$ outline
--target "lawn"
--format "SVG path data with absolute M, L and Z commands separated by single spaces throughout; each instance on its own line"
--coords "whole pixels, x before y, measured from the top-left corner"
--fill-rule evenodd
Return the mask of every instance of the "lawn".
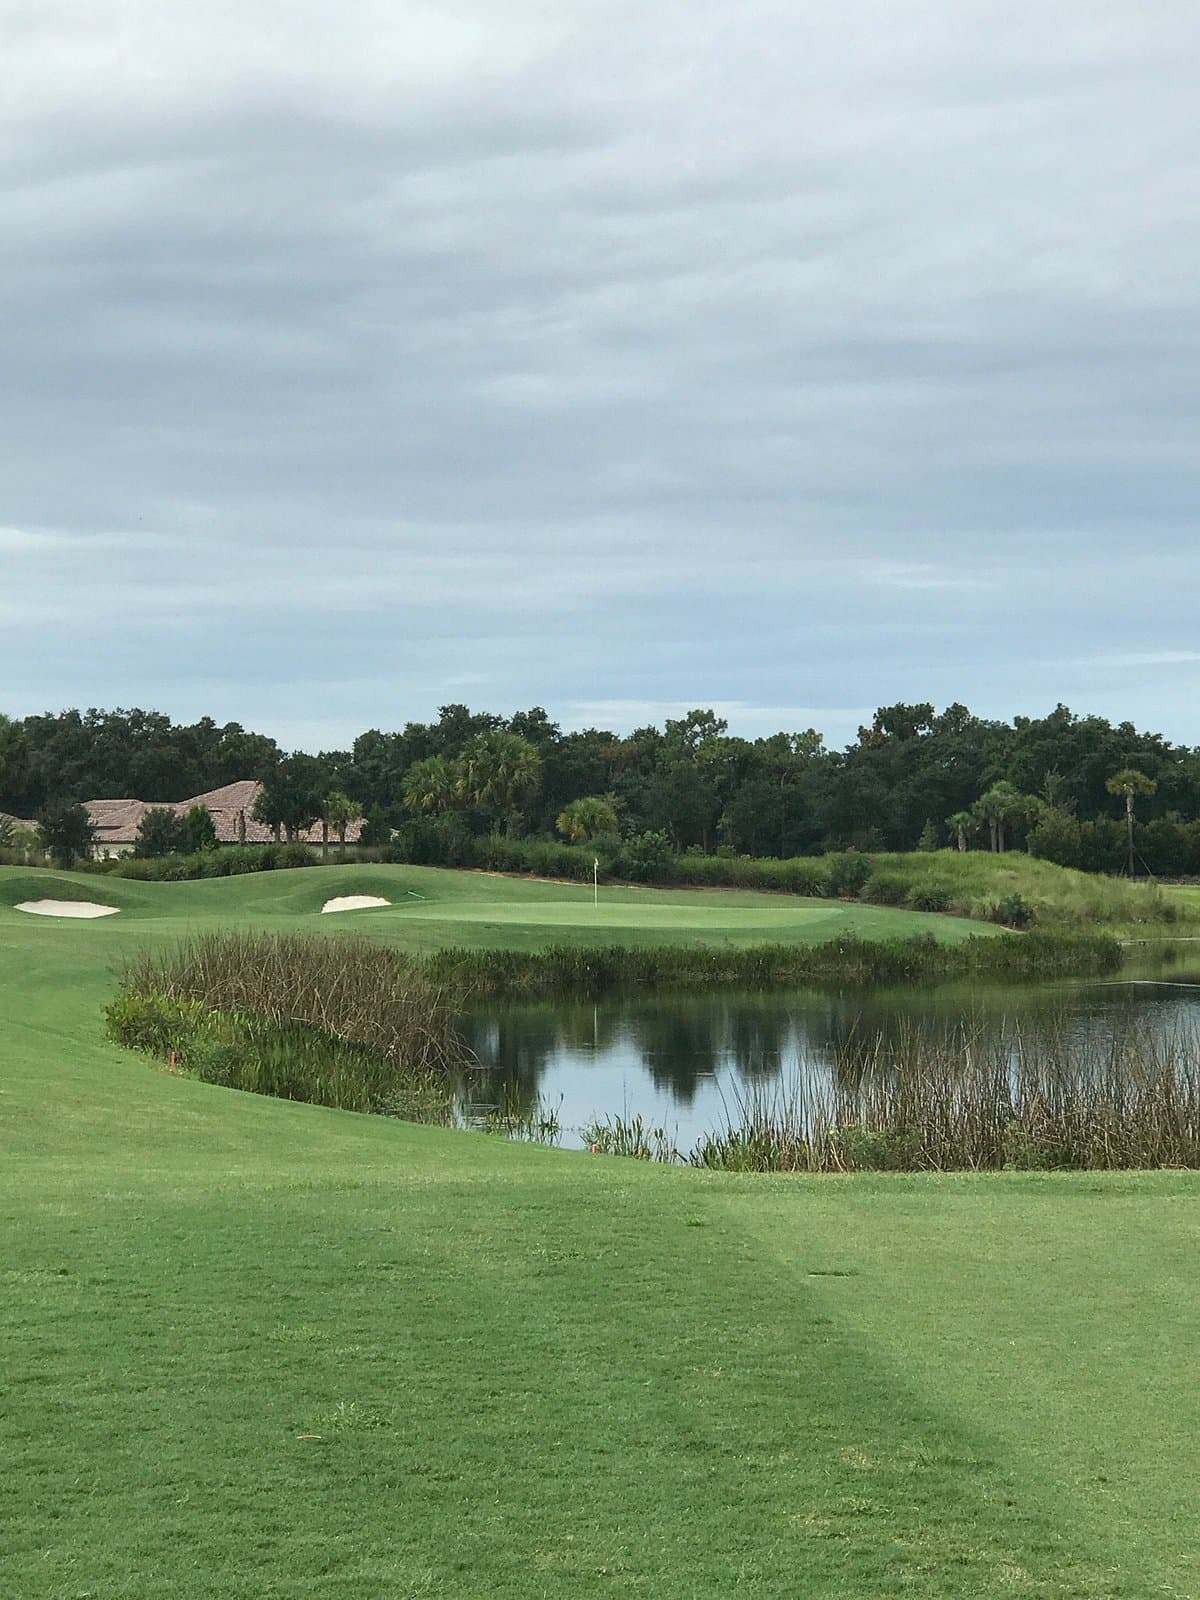
M 848 1181 L 721 1176 L 523 1147 L 461 1134 L 244 1096 L 165 1074 L 103 1042 L 97 1017 L 120 949 L 192 926 L 334 923 L 313 914 L 326 893 L 438 889 L 422 906 L 348 916 L 346 924 L 418 943 L 441 939 L 447 926 L 483 941 L 559 939 L 587 896 L 528 882 L 420 873 L 414 868 L 279 874 L 178 886 L 73 878 L 53 887 L 48 875 L 0 874 L 0 1594 L 22 1600 L 210 1600 L 210 1597 L 1189 1596 L 1199 1594 L 1195 1352 L 1200 1175 L 860 1177 Z M 604 937 L 781 937 L 758 897 L 705 894 L 714 922 L 688 923 L 701 896 L 614 890 Z M 29 875 L 40 895 L 68 893 L 123 905 L 105 922 L 54 924 L 6 909 Z

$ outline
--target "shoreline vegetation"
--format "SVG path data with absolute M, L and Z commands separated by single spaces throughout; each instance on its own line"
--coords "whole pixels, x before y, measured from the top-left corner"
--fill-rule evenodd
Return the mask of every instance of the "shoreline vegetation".
M 481 996 L 590 995 L 668 978 L 673 986 L 735 982 L 743 987 L 929 981 L 985 972 L 993 950 L 1004 953 L 999 971 L 1013 979 L 1045 974 L 1050 961 L 1059 975 L 1112 972 L 1122 959 L 1115 940 L 1039 935 L 945 946 L 925 940 L 719 950 L 637 948 L 453 951 L 418 957 L 364 939 L 216 932 L 130 958 L 105 1016 L 111 1038 L 201 1080 L 272 1096 L 428 1122 L 461 1125 L 456 1082 L 474 1063 L 454 1023 L 464 1007 Z M 989 1038 L 961 1032 L 933 1040 L 915 1030 L 897 1043 L 878 1036 L 854 1041 L 839 1053 L 830 1082 L 750 1094 L 686 1154 L 641 1119 L 606 1118 L 583 1133 L 592 1151 L 740 1171 L 927 1171 L 1200 1165 L 1200 1084 L 1194 1039 L 1163 1042 L 1143 1033 L 1123 1032 L 1110 1053 L 1082 1052 L 1067 1036 Z M 558 1121 L 537 1104 L 501 1107 L 481 1125 L 512 1137 L 556 1142 Z
M 826 1076 L 746 1089 L 727 1106 L 724 1121 L 682 1151 L 642 1117 L 607 1116 L 578 1131 L 591 1152 L 724 1171 L 798 1173 L 1111 1170 L 1200 1167 L 1200 1040 L 1186 1032 L 1163 1038 L 1136 1026 L 1119 1028 L 1109 1044 L 1081 1044 L 1062 1026 L 1030 1034 L 1017 1027 L 990 1034 L 960 1026 L 933 1037 L 917 1028 L 887 1039 L 880 1033 L 861 1034 L 840 1047 Z M 430 981 L 428 961 L 390 962 L 391 1026 L 359 1006 L 360 985 L 333 983 L 330 998 L 315 999 L 304 940 L 282 941 L 247 983 L 228 963 L 234 952 L 216 941 L 132 963 L 105 1014 L 109 1037 L 191 1077 L 253 1093 L 444 1126 L 468 1127 L 554 1145 L 561 1132 L 557 1116 L 536 1097 L 529 1104 L 505 1103 L 467 1120 L 459 1099 L 460 1079 L 475 1064 L 455 1029 L 452 990 Z

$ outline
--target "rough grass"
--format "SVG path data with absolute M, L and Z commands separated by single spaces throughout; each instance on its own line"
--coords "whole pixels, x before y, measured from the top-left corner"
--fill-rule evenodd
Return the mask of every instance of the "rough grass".
M 112 958 L 221 915 L 214 902 L 171 918 L 151 899 L 100 925 L 53 925 L 0 910 L 0 1360 L 6 1379 L 0 1418 L 0 1592 L 27 1599 L 178 1600 L 650 1596 L 1029 1597 L 1195 1596 L 1198 1546 L 1193 1464 L 1200 1405 L 1191 1355 L 1200 1302 L 1194 1259 L 1200 1180 L 1188 1174 L 816 1179 L 705 1174 L 543 1150 L 235 1093 L 153 1071 L 100 1036 Z
M 998 855 L 983 851 L 941 851 L 874 854 L 875 882 L 892 880 L 903 894 L 944 890 L 946 908 L 964 917 L 986 918 L 997 904 L 1016 894 L 1031 908 L 1035 925 L 1043 928 L 1102 929 L 1119 935 L 1151 932 L 1186 934 L 1200 930 L 1200 892 L 1171 885 L 1106 877 L 1065 868 L 1015 851 Z M 870 879 L 865 892 L 872 894 Z

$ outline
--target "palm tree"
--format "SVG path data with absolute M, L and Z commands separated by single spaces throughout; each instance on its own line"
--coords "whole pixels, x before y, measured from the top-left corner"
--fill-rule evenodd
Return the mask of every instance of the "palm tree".
M 1134 827 L 1134 801 L 1137 796 L 1147 797 L 1153 795 L 1157 788 L 1156 782 L 1135 769 L 1125 767 L 1106 780 L 1106 789 L 1111 795 L 1124 797 L 1128 835 L 1128 868 L 1130 876 L 1134 876 L 1135 866 Z
M 957 847 L 960 852 L 965 852 L 968 847 L 968 837 L 976 830 L 977 818 L 969 811 L 964 811 L 953 812 L 946 820 L 946 826 L 954 833 L 957 843 Z
M 432 756 L 415 763 L 408 769 L 403 781 L 403 799 L 407 810 L 441 816 L 454 805 L 459 797 L 461 776 L 458 766 L 442 756 Z
M 1030 814 L 1031 798 L 1021 794 L 1013 784 L 1006 780 L 1000 780 L 992 785 L 978 800 L 974 809 L 974 816 L 988 827 L 992 852 L 1003 853 L 1006 848 L 1006 830 L 1009 825 L 1023 819 Z
M 584 843 L 602 834 L 616 834 L 619 825 L 616 810 L 611 800 L 603 796 L 580 797 L 569 803 L 558 816 L 556 826 L 559 832 L 573 843 Z
M 334 790 L 327 795 L 323 803 L 323 820 L 327 828 L 332 827 L 337 834 L 341 850 L 344 855 L 346 844 L 346 835 L 348 827 L 359 815 L 359 808 L 355 802 L 342 791 Z
M 541 777 L 541 759 L 533 744 L 518 735 L 497 730 L 480 735 L 468 745 L 461 759 L 460 794 L 470 803 L 487 808 L 507 817 L 510 832 L 513 826 L 515 809 L 521 801 L 532 797 L 537 792 Z

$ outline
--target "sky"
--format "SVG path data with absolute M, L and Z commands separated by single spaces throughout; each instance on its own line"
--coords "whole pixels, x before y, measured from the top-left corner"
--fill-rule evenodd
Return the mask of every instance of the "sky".
M 69 706 L 134 706 L 242 722 L 293 746 L 339 748 L 365 727 L 396 728 L 453 700 L 503 713 L 541 703 L 565 726 L 631 727 L 711 704 L 745 735 L 813 726 L 843 744 L 880 703 L 960 700 L 985 715 L 1041 714 L 1060 701 L 1200 744 L 1200 432 L 1200 123 L 1194 95 L 1200 12 L 1193 2 L 805 0 L 344 1 L 0 0 L 6 86 L 0 100 L 0 708 L 12 716 Z

